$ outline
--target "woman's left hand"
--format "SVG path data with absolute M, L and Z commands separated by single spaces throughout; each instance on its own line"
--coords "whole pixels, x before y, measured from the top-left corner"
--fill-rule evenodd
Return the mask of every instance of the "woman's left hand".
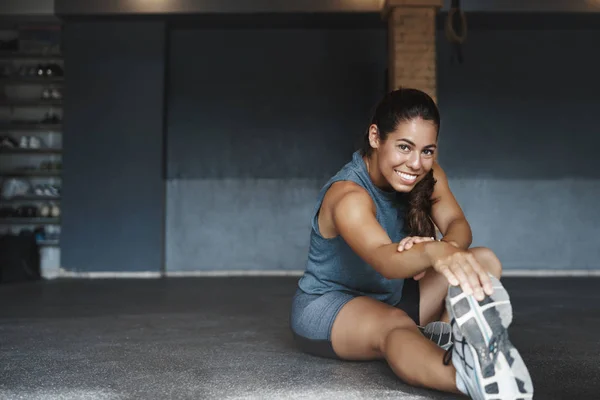
M 414 244 L 436 240 L 432 237 L 426 237 L 412 236 L 408 236 L 410 237 L 406 237 L 399 242 L 398 249 L 396 249 L 400 252 L 401 252 L 405 250 L 409 250 Z

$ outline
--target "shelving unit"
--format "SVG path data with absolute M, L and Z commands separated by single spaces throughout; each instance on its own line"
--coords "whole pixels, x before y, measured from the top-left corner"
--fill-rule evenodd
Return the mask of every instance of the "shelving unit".
M 36 25 L 29 22 L 0 26 L 0 234 L 18 234 L 25 230 L 34 232 L 41 254 L 43 270 L 45 262 L 59 267 L 60 251 L 61 206 L 62 130 L 63 105 L 64 62 L 61 52 L 60 25 L 41 23 Z

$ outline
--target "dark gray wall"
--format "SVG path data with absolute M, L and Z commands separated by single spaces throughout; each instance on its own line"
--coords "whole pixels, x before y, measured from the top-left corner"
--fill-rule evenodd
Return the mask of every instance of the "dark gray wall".
M 211 269 L 300 269 L 306 256 L 310 210 L 313 205 L 316 192 L 325 180 L 349 159 L 356 140 L 368 125 L 371 109 L 385 91 L 386 35 L 383 29 L 231 29 L 227 30 L 179 30 L 172 33 L 169 90 L 167 261 L 168 270 Z
M 71 22 L 65 27 L 64 34 L 66 85 L 65 95 L 62 248 L 62 265 L 65 269 L 80 271 L 159 271 L 162 264 L 164 199 L 163 160 L 163 100 L 165 65 L 164 24 L 151 22 Z
M 227 30 L 177 31 L 172 34 L 169 93 L 168 176 L 173 179 L 254 179 L 325 178 L 346 161 L 347 153 L 352 150 L 353 141 L 368 124 L 372 106 L 383 93 L 386 75 L 385 34 L 382 30 L 355 30 L 287 29 L 243 30 Z
M 600 105 L 600 80 L 595 78 L 600 68 L 600 53 L 591 50 L 600 47 L 600 29 L 594 30 L 534 30 L 472 30 L 463 48 L 465 60 L 463 65 L 451 64 L 451 47 L 447 45 L 443 35 L 439 35 L 438 80 L 439 100 L 444 120 L 443 134 L 440 139 L 444 151 L 439 154 L 453 177 L 478 178 L 544 180 L 557 180 L 565 178 L 600 179 L 600 169 L 596 168 L 596 149 L 600 143 L 597 126 L 597 111 Z M 459 157 L 467 152 L 469 157 Z
M 0 16 L 4 15 L 17 16 L 21 15 L 26 16 L 43 16 L 54 15 L 55 7 L 55 0 L 2 0 L 0 8 Z
M 354 139 L 363 131 L 371 107 L 383 91 L 386 50 L 385 29 L 294 29 L 247 30 L 231 27 L 226 30 L 176 30 L 170 40 L 168 112 L 168 166 L 166 240 L 167 270 L 303 269 L 308 243 L 309 218 L 317 191 L 328 176 L 349 157 Z M 474 228 L 475 244 L 494 248 L 508 269 L 539 268 L 599 268 L 598 236 L 600 180 L 592 162 L 598 142 L 593 112 L 598 108 L 596 71 L 600 70 L 599 59 L 592 50 L 600 43 L 599 32 L 565 22 L 571 29 L 542 30 L 523 19 L 515 25 L 514 19 L 488 30 L 470 29 L 463 66 L 449 64 L 450 48 L 441 31 L 438 40 L 439 96 L 443 119 L 440 158 L 451 179 L 451 186 Z M 161 145 L 164 44 L 161 24 L 83 23 L 66 26 L 68 88 L 66 111 L 63 265 L 70 270 L 158 271 L 163 232 L 162 219 Z M 333 50 L 335 57 L 326 57 L 325 49 Z M 88 48 L 95 43 L 101 50 Z
M 184 31 L 173 36 L 170 112 L 167 241 L 168 270 L 303 269 L 308 245 L 309 218 L 316 193 L 325 178 L 350 157 L 351 139 L 360 134 L 371 106 L 377 101 L 381 82 L 376 70 L 385 68 L 385 38 L 383 29 L 356 33 L 281 32 L 267 37 L 262 31 Z M 438 40 L 439 96 L 443 119 L 440 159 L 451 180 L 451 185 L 474 229 L 474 244 L 494 248 L 507 269 L 546 269 L 599 268 L 598 236 L 600 181 L 594 165 L 594 149 L 600 145 L 593 116 L 598 107 L 596 71 L 600 70 L 600 57 L 589 51 L 600 44 L 599 30 L 543 30 L 533 27 L 510 31 L 502 24 L 487 30 L 471 30 L 464 48 L 465 64 L 450 64 L 451 48 L 441 31 Z M 325 47 L 341 46 L 335 57 L 327 58 L 318 55 Z M 351 50 L 342 38 L 363 38 Z M 202 49 L 209 49 L 211 63 L 206 62 Z M 210 45 L 214 41 L 224 44 L 225 51 Z M 309 42 L 319 35 L 327 40 L 319 43 Z M 299 94 L 291 98 L 286 95 L 293 89 Z M 198 55 L 190 55 L 190 48 L 197 49 Z M 287 45 L 276 46 L 278 39 Z

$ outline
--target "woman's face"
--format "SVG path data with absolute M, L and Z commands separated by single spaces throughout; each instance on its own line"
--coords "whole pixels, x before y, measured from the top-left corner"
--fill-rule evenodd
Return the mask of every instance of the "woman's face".
M 399 192 L 410 192 L 418 182 L 422 180 L 432 168 L 436 157 L 437 145 L 437 128 L 433 122 L 418 118 L 403 122 L 397 126 L 395 131 L 389 133 L 385 141 L 380 141 L 376 125 L 371 125 L 369 135 L 371 145 L 377 153 L 378 169 L 387 182 L 387 186 Z

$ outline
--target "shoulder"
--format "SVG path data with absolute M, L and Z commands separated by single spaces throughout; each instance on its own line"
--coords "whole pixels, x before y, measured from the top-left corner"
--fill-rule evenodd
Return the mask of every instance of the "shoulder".
M 342 219 L 355 217 L 365 212 L 375 212 L 375 204 L 371 196 L 365 188 L 354 182 L 350 181 L 338 181 L 331 185 L 324 199 L 323 206 L 330 210 L 334 219 Z
M 365 215 L 375 211 L 375 206 L 369 194 L 363 187 L 356 183 L 351 181 L 336 181 L 327 190 L 322 202 L 319 213 L 319 228 L 322 234 L 327 237 L 333 237 L 339 234 L 339 229 L 340 225 L 355 224 L 360 224 L 360 220 L 363 220 Z
M 436 161 L 432 168 L 433 172 L 434 182 L 435 182 L 433 191 L 432 198 L 438 198 L 442 195 L 448 193 L 449 189 L 448 179 L 446 173 L 440 165 Z
M 447 176 L 445 172 L 438 162 L 434 162 L 432 169 L 434 178 L 437 182 L 446 183 L 447 181 Z
M 337 205 L 351 203 L 374 203 L 370 195 L 366 189 L 360 185 L 352 181 L 339 181 L 332 184 L 325 197 L 328 198 L 330 205 Z

